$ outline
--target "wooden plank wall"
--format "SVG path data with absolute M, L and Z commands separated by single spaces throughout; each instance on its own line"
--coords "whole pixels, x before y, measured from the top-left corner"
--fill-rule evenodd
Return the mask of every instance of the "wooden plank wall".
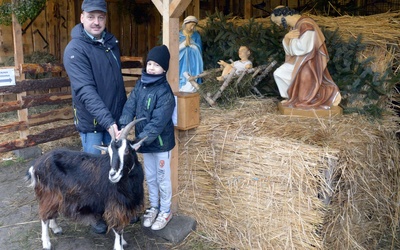
M 76 129 L 73 124 L 73 115 L 72 111 L 70 83 L 62 64 L 22 64 L 21 69 L 23 74 L 28 74 L 32 76 L 39 74 L 44 74 L 48 77 L 37 79 L 25 79 L 21 81 L 17 81 L 15 86 L 0 86 L 0 115 L 2 118 L 0 121 L 0 154 L 6 152 L 32 146 L 67 137 L 77 135 Z M 126 92 L 130 93 L 140 75 L 143 64 L 143 57 L 131 57 L 125 56 L 121 58 L 124 81 Z M 22 120 L 20 116 L 14 114 L 21 110 L 26 110 L 27 118 Z M 16 100 L 15 95 L 26 93 L 20 100 Z M 27 131 L 25 136 L 19 136 L 14 132 L 20 132 Z
M 63 52 L 70 39 L 70 33 L 72 29 L 79 21 L 82 0 L 48 0 L 45 8 L 33 22 L 28 21 L 22 25 L 23 33 L 23 47 L 24 55 L 28 55 L 36 51 L 46 52 L 54 55 L 62 62 Z M 108 0 L 107 29 L 116 36 L 120 43 L 121 55 L 126 56 L 145 56 L 148 50 L 156 45 L 158 41 L 161 28 L 161 18 L 159 13 L 150 1 L 151 10 L 149 12 L 151 16 L 149 23 L 137 24 L 133 18 L 122 10 L 117 0 Z M 11 26 L 0 25 L 0 63 L 4 63 L 8 57 L 13 57 L 13 45 L 12 30 Z
M 24 55 L 28 55 L 35 51 L 41 51 L 50 53 L 54 55 L 62 61 L 63 52 L 65 47 L 70 39 L 70 34 L 71 30 L 76 24 L 80 22 L 81 5 L 83 0 L 47 0 L 46 8 L 40 14 L 32 23 L 26 22 L 21 26 L 24 31 L 23 38 L 23 45 Z M 149 17 L 147 22 L 141 23 L 137 23 L 132 15 L 128 14 L 124 6 L 120 5 L 119 0 L 106 0 L 108 4 L 107 23 L 107 29 L 120 40 L 121 55 L 126 56 L 136 56 L 145 57 L 148 51 L 159 43 L 162 27 L 162 19 L 160 14 L 156 9 L 151 0 L 136 0 L 142 8 L 146 8 Z M 181 22 L 187 15 L 194 15 L 200 19 L 206 18 L 206 11 L 213 13 L 217 9 L 225 14 L 233 13 L 236 16 L 244 17 L 246 12 L 250 12 L 250 16 L 255 18 L 269 16 L 268 12 L 253 7 L 258 4 L 264 5 L 264 10 L 270 10 L 279 5 L 287 5 L 293 8 L 307 3 L 307 0 L 298 0 L 294 1 L 282 0 L 193 0 L 181 17 Z M 11 26 L 0 25 L 0 64 L 5 62 L 7 58 L 13 56 L 13 48 L 12 31 Z
M 83 0 L 48 0 L 44 11 L 32 22 L 28 21 L 22 25 L 23 32 L 23 45 L 24 55 L 28 55 L 36 51 L 46 52 L 55 55 L 61 63 L 64 49 L 70 39 L 70 33 L 73 27 L 80 21 L 81 5 Z M 145 57 L 148 51 L 159 43 L 162 27 L 162 19 L 160 14 L 150 0 L 143 0 L 139 1 L 143 7 L 148 6 L 149 21 L 144 23 L 137 24 L 133 17 L 124 11 L 117 0 L 107 0 L 108 4 L 107 23 L 107 29 L 116 36 L 120 43 L 121 55 L 126 56 L 136 56 Z M 206 11 L 214 12 L 216 7 L 220 10 L 231 9 L 238 14 L 244 9 L 244 0 L 217 1 L 215 0 L 204 1 L 198 0 L 193 0 L 181 17 L 181 22 L 187 15 L 194 15 L 200 19 L 206 18 Z M 8 57 L 13 57 L 13 48 L 12 31 L 11 26 L 0 25 L 0 63 L 4 63 Z M 262 11 L 253 8 L 253 16 L 260 16 Z M 258 3 L 263 0 L 251 0 L 252 4 Z M 225 8 L 225 4 L 230 4 L 234 7 Z M 196 4 L 200 5 L 200 11 L 198 11 Z

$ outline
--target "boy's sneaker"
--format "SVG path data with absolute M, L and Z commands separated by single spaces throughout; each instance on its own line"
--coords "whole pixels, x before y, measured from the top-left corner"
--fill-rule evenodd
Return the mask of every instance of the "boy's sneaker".
M 166 213 L 161 211 L 158 215 L 157 219 L 156 220 L 153 224 L 151 228 L 153 230 L 160 230 L 164 228 L 171 219 L 172 217 L 172 212 Z
M 158 212 L 159 212 L 157 208 L 151 207 L 151 208 L 146 210 L 146 212 L 143 217 L 144 217 L 143 227 L 151 227 L 156 219 Z

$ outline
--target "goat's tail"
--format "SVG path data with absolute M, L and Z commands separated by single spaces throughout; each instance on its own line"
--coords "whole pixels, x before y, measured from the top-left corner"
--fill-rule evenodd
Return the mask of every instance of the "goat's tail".
M 35 187 L 36 185 L 36 179 L 34 173 L 34 168 L 32 165 L 27 172 L 26 177 L 25 175 L 25 179 L 28 183 L 28 181 L 31 181 L 29 185 L 29 187 Z

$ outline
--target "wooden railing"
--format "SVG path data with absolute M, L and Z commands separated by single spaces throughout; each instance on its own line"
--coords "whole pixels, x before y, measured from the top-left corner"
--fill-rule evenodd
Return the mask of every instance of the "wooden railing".
M 23 64 L 20 68 L 20 74 L 24 74 L 31 77 L 40 74 L 50 75 L 50 77 L 39 79 L 27 79 L 19 81 L 13 86 L 0 86 L 0 113 L 3 118 L 0 122 L 0 153 L 28 147 L 76 135 L 78 134 L 73 124 L 73 117 L 71 99 L 70 83 L 68 78 L 62 65 L 58 64 Z M 136 81 L 141 74 L 143 63 L 142 57 L 121 57 L 124 80 L 127 93 L 133 88 Z M 4 117 L 6 113 L 15 113 L 18 112 L 18 118 L 7 121 Z M 33 127 L 36 127 L 37 134 L 32 134 Z M 20 136 L 10 136 L 18 131 Z M 29 111 L 35 107 L 35 113 Z M 50 123 L 53 126 L 43 126 Z M 50 109 L 45 107 L 50 104 Z

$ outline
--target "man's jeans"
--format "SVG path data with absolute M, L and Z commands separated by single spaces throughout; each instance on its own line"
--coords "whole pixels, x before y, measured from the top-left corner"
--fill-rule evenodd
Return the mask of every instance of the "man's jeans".
M 80 136 L 84 152 L 95 154 L 101 154 L 101 151 L 93 147 L 93 145 L 101 145 L 108 146 L 111 141 L 111 137 L 109 133 L 106 131 L 102 132 L 90 133 L 80 133 Z

